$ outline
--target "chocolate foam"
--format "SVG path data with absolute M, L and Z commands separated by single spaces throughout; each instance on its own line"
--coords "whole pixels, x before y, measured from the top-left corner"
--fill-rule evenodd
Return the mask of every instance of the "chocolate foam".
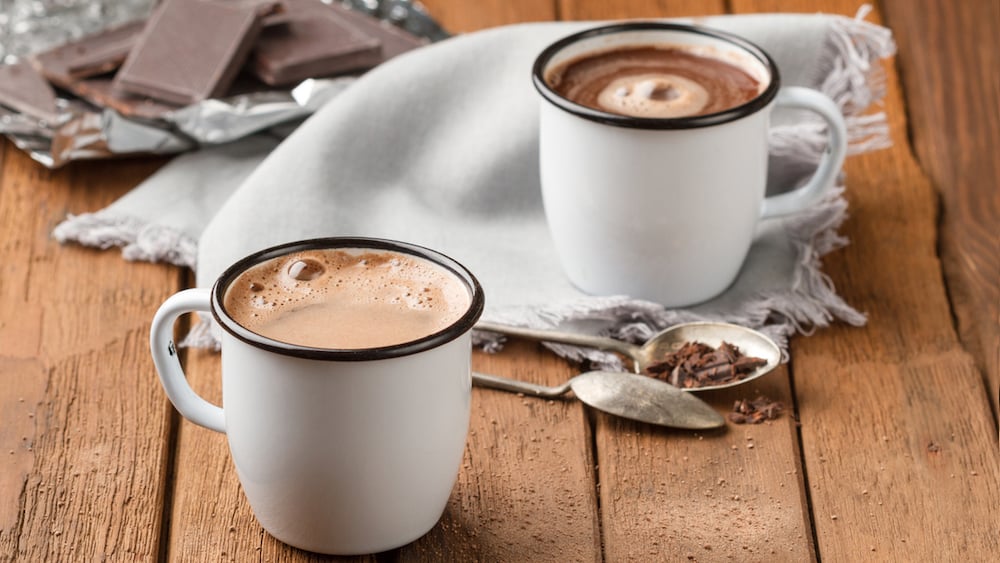
M 623 115 L 648 118 L 666 118 L 696 115 L 704 109 L 709 100 L 709 93 L 698 83 L 678 75 L 651 73 L 626 76 L 613 80 L 598 93 L 596 103 L 602 110 Z
M 467 287 L 454 273 L 425 259 L 403 253 L 362 249 L 325 249 L 299 252 L 273 259 L 251 267 L 232 282 L 224 297 L 224 309 L 235 321 L 257 334 L 286 343 L 325 349 L 367 349 L 407 343 L 441 331 L 460 319 L 470 306 L 471 298 Z

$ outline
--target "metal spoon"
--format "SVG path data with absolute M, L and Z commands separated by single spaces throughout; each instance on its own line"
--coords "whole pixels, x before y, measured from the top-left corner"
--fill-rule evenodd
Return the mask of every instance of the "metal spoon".
M 482 321 L 476 324 L 476 329 L 540 341 L 561 343 L 601 349 L 619 353 L 631 359 L 634 373 L 643 373 L 648 366 L 661 360 L 668 354 L 678 349 L 686 342 L 697 341 L 715 347 L 726 341 L 738 347 L 745 355 L 764 358 L 768 362 L 738 381 L 686 389 L 686 391 L 705 391 L 735 386 L 754 380 L 771 371 L 781 362 L 781 351 L 774 341 L 758 331 L 734 324 L 718 322 L 694 322 L 677 324 L 658 333 L 641 346 L 635 345 L 610 338 L 552 330 L 544 330 L 515 327 Z
M 473 383 L 480 386 L 550 398 L 557 397 L 571 390 L 579 400 L 597 409 L 626 418 L 663 426 L 688 429 L 708 429 L 722 427 L 726 422 L 720 414 L 702 400 L 662 381 L 647 376 L 620 372 L 591 371 L 576 376 L 560 386 L 550 387 L 478 373 L 472 373 Z

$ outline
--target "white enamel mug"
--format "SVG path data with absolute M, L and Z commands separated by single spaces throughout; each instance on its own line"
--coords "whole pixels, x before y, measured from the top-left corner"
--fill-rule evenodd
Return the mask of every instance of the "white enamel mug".
M 210 289 L 188 289 L 172 296 L 158 309 L 151 326 L 151 353 L 167 395 L 180 413 L 194 423 L 226 434 L 238 476 L 255 517 L 272 536 L 290 545 L 315 552 L 344 555 L 374 553 L 404 545 L 427 533 L 440 519 L 458 474 L 468 431 L 471 394 L 471 330 L 485 306 L 482 289 L 473 275 L 456 261 L 434 251 L 402 242 L 344 237 L 297 242 L 260 251 L 232 265 Z M 310 348 L 273 340 L 251 332 L 234 321 L 222 304 L 227 287 L 248 267 L 288 253 L 317 248 L 356 248 L 393 251 L 418 256 L 446 268 L 467 286 L 471 299 L 467 311 L 449 327 L 414 341 L 386 347 L 349 350 Z M 187 383 L 173 343 L 173 324 L 180 315 L 195 311 L 210 311 L 221 330 L 223 409 L 204 400 Z
M 695 26 L 661 22 L 628 22 L 591 29 L 563 38 L 545 49 L 534 62 L 533 81 L 542 98 L 540 112 L 540 169 L 543 201 L 549 228 L 565 274 L 583 292 L 598 295 L 625 295 L 673 307 L 692 305 L 719 295 L 734 281 L 749 250 L 759 219 L 795 213 L 814 203 L 833 182 L 846 156 L 846 128 L 838 107 L 818 91 L 797 87 L 781 87 L 778 69 L 770 56 L 754 44 L 730 34 Z M 684 118 L 641 118 L 616 115 L 574 103 L 554 91 L 545 78 L 552 68 L 586 55 L 624 46 L 670 45 L 731 62 L 749 73 L 762 85 L 759 94 L 749 102 L 718 113 Z M 827 122 L 828 146 L 809 182 L 791 192 L 764 198 L 767 178 L 769 116 L 776 105 L 813 111 Z

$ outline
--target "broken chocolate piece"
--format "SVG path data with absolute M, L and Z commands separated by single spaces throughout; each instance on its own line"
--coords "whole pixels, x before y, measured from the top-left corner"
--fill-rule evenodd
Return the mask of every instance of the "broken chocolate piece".
M 67 89 L 78 96 L 100 107 L 113 109 L 124 116 L 129 117 L 148 119 L 159 119 L 169 112 L 177 110 L 180 106 L 165 103 L 143 96 L 139 96 L 116 90 L 113 86 L 112 79 L 105 77 L 97 77 L 73 82 L 68 85 Z
M 54 90 L 41 74 L 30 64 L 25 61 L 13 64 L 0 65 L 0 104 L 36 119 L 44 121 L 50 124 L 55 124 L 60 117 Z
M 48 80 L 61 87 L 69 89 L 70 84 L 78 80 L 108 73 L 118 68 L 123 62 L 144 28 L 145 22 L 131 22 L 71 41 L 44 52 L 34 55 L 32 59 L 35 66 Z
M 145 27 L 145 21 L 130 23 L 105 30 L 70 42 L 36 55 L 31 59 L 35 67 L 52 83 L 99 107 L 114 109 L 124 116 L 151 119 L 157 119 L 179 107 L 156 101 L 144 96 L 139 96 L 116 90 L 112 87 L 112 79 L 106 75 L 119 68 Z
M 263 25 L 262 19 L 280 6 L 278 2 L 263 0 L 259 3 L 225 2 L 214 0 L 165 0 L 153 13 L 146 26 L 115 78 L 114 87 L 124 91 L 176 104 L 187 105 L 224 94 L 244 63 Z
M 378 39 L 382 45 L 380 63 L 405 52 L 427 44 L 429 41 L 408 32 L 392 24 L 369 16 L 334 3 L 323 7 L 333 11 L 348 22 L 358 31 Z
M 308 0 L 288 0 L 287 7 L 276 24 L 269 17 L 268 25 L 260 34 L 251 57 L 251 68 L 256 76 L 269 85 L 282 85 L 296 83 L 305 79 L 343 73 L 370 68 L 381 62 L 381 43 L 378 39 L 358 32 L 334 11 L 316 2 Z
M 648 366 L 646 370 L 649 375 L 662 379 L 677 387 L 684 388 L 695 388 L 728 384 L 744 379 L 760 367 L 767 365 L 766 359 L 745 355 L 738 347 L 723 341 L 717 349 L 700 342 L 686 342 L 677 350 L 666 355 L 659 361 Z
M 772 420 L 778 418 L 785 408 L 781 402 L 775 401 L 763 396 L 759 396 L 750 402 L 745 399 L 739 400 L 734 403 L 733 411 L 728 416 L 730 421 L 737 424 L 758 424 L 768 420 Z

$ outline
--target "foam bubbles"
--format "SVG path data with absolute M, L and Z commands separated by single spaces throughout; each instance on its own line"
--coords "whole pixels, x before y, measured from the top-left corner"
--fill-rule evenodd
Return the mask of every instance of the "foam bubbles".
M 313 258 L 302 258 L 291 261 L 286 270 L 287 275 L 291 278 L 298 281 L 312 281 L 322 276 L 325 272 L 325 268 L 321 262 Z
M 231 286 L 225 297 L 225 310 L 238 322 L 254 332 L 283 341 L 325 348 L 363 348 L 407 342 L 444 329 L 463 315 L 469 306 L 470 298 L 466 285 L 450 271 L 422 258 L 394 252 L 359 249 L 331 249 L 303 252 L 278 258 L 257 265 L 244 272 Z

